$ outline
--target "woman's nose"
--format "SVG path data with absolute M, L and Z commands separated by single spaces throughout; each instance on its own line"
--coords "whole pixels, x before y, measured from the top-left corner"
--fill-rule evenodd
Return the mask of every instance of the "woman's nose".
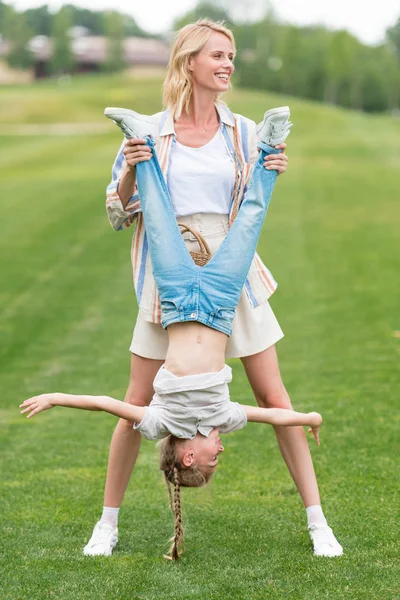
M 224 447 L 221 445 L 220 444 L 218 451 L 219 453 L 224 451 Z

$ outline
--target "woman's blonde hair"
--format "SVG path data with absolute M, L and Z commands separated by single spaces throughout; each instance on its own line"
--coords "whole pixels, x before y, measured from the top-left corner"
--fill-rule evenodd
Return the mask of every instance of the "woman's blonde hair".
M 199 467 L 194 466 L 186 467 L 180 463 L 177 457 L 176 446 L 177 438 L 169 434 L 160 444 L 160 468 L 163 472 L 168 491 L 171 510 L 174 516 L 174 535 L 171 539 L 171 545 L 169 554 L 164 557 L 171 560 L 178 560 L 183 551 L 183 535 L 180 488 L 183 487 L 202 487 L 210 481 L 213 475 L 213 471 L 201 471 Z M 172 484 L 173 490 L 170 489 Z
M 189 24 L 180 29 L 176 34 L 174 43 L 172 47 L 167 73 L 163 86 L 163 97 L 164 105 L 171 110 L 174 119 L 178 119 L 183 111 L 189 113 L 193 86 L 190 71 L 188 67 L 190 59 L 199 53 L 206 43 L 213 32 L 218 32 L 223 34 L 228 37 L 232 44 L 234 53 L 236 53 L 235 41 L 232 32 L 221 22 L 217 22 L 207 19 L 200 19 L 195 23 Z

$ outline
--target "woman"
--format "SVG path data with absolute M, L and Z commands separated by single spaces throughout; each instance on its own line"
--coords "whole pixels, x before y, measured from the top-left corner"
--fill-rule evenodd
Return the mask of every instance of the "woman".
M 258 155 L 255 123 L 239 115 L 233 115 L 226 106 L 218 102 L 220 95 L 228 90 L 234 67 L 235 46 L 232 33 L 223 26 L 206 20 L 202 20 L 179 31 L 172 49 L 169 67 L 164 84 L 164 100 L 167 110 L 152 117 L 157 124 L 156 151 L 179 220 L 191 225 L 206 237 L 213 253 L 217 250 L 237 215 L 250 170 Z M 118 231 L 136 223 L 132 247 L 132 261 L 135 287 L 139 305 L 139 312 L 131 346 L 131 375 L 125 401 L 140 406 L 148 406 L 153 394 L 153 381 L 165 359 L 167 344 L 166 334 L 160 325 L 161 312 L 158 295 L 152 273 L 139 197 L 137 192 L 135 168 L 137 163 L 150 159 L 150 152 L 143 140 L 134 139 L 122 144 L 113 168 L 113 179 L 107 190 L 107 209 L 111 225 Z M 292 409 L 290 399 L 281 379 L 275 348 L 275 344 L 283 335 L 267 301 L 276 288 L 276 282 L 256 254 L 247 277 L 227 347 L 227 357 L 240 357 L 259 406 Z M 87 555 L 110 555 L 118 539 L 118 511 L 139 452 L 141 437 L 126 420 L 120 420 L 112 437 L 105 490 L 103 514 L 83 552 Z M 317 483 L 307 442 L 303 429 L 275 427 L 280 449 L 307 510 L 308 527 L 316 556 L 339 556 L 343 550 L 328 526 L 322 511 Z M 282 173 L 286 169 L 287 157 L 281 154 L 266 158 L 265 167 Z M 190 251 L 195 243 L 190 236 L 185 237 L 186 244 Z

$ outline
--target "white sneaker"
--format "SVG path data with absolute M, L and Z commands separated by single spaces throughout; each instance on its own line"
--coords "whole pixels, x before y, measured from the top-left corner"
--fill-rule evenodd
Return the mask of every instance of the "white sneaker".
M 315 556 L 336 557 L 343 555 L 343 549 L 335 537 L 331 528 L 327 525 L 309 525 L 308 530 L 313 544 Z
M 291 128 L 293 124 L 289 120 L 290 114 L 290 110 L 288 106 L 284 106 L 268 110 L 264 115 L 264 120 L 257 125 L 257 133 L 260 140 L 265 143 L 273 147 L 284 142 L 288 136 Z
M 107 523 L 102 523 L 99 521 L 95 526 L 91 537 L 87 545 L 84 547 L 83 554 L 87 556 L 111 556 L 112 552 L 118 541 L 118 528 L 114 527 Z
M 113 120 L 122 131 L 127 139 L 134 138 L 142 138 L 150 135 L 155 137 L 156 127 L 156 120 L 154 117 L 146 115 L 142 115 L 132 110 L 115 107 L 107 107 L 104 112 L 105 116 Z

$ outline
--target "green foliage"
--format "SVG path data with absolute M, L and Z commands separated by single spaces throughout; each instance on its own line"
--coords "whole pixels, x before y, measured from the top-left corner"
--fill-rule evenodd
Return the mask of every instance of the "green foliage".
M 70 4 L 63 4 L 63 8 L 67 8 L 70 15 L 70 22 L 72 26 L 79 25 L 87 28 L 92 35 L 105 35 L 105 12 L 101 11 L 94 11 Z M 48 5 L 43 5 L 38 7 L 28 9 L 17 14 L 25 17 L 33 36 L 40 35 L 50 36 L 53 29 L 53 22 L 56 16 L 49 11 Z M 124 37 L 134 36 L 141 37 L 149 37 L 149 34 L 140 28 L 132 16 L 123 14 L 123 27 Z M 0 0 L 0 32 L 7 38 L 7 30 L 4 25 L 5 14 L 12 9 L 11 5 L 4 3 Z
M 332 31 L 322 27 L 301 27 L 283 24 L 276 19 L 272 11 L 266 11 L 264 17 L 253 22 L 246 20 L 247 10 L 249 19 L 254 8 L 259 8 L 263 0 L 214 0 L 200 0 L 199 4 L 175 21 L 174 30 L 205 17 L 218 21 L 224 20 L 234 31 L 238 52 L 236 60 L 236 82 L 243 86 L 293 95 L 359 110 L 374 112 L 396 110 L 400 104 L 400 20 L 387 30 L 387 42 L 379 46 L 370 46 L 363 44 L 347 31 Z M 92 34 L 105 35 L 108 39 L 107 61 L 103 68 L 108 71 L 120 70 L 124 65 L 122 47 L 123 38 L 130 36 L 148 36 L 131 16 L 112 11 L 107 12 L 93 11 L 67 4 L 55 15 L 51 14 L 46 5 L 20 13 L 0 0 L 0 34 L 14 43 L 12 53 L 8 60 L 11 65 L 26 67 L 32 63 L 25 45 L 29 36 L 52 33 L 55 51 L 51 66 L 52 73 L 69 72 L 73 67 L 74 61 L 70 49 L 67 28 L 74 25 L 86 26 Z
M 32 65 L 33 59 L 28 47 L 28 43 L 32 36 L 32 32 L 25 17 L 16 13 L 12 8 L 4 10 L 3 15 L 4 30 L 9 40 L 11 40 L 11 47 L 6 57 L 7 62 L 11 68 L 24 69 L 28 68 Z
M 52 54 L 50 63 L 51 71 L 56 74 L 61 74 L 70 72 L 73 69 L 75 62 L 71 47 L 71 39 L 69 33 L 69 31 L 72 25 L 72 16 L 69 7 L 63 6 L 54 17 L 52 28 Z
M 400 18 L 399 18 L 396 24 L 392 27 L 387 30 L 387 37 L 390 42 L 393 46 L 400 60 Z
M 208 18 L 214 21 L 225 21 L 229 26 L 230 22 L 229 15 L 225 9 L 218 6 L 218 3 L 212 3 L 206 0 L 200 2 L 195 8 L 189 11 L 175 21 L 173 27 L 174 31 L 179 29 L 187 24 L 195 22 L 200 19 Z
M 300 96 L 357 109 L 369 111 L 385 111 L 396 107 L 400 101 L 399 88 L 400 69 L 396 65 L 388 46 L 374 47 L 364 45 L 347 31 L 330 31 L 322 27 L 299 27 L 282 25 L 269 13 L 262 21 L 252 24 L 235 25 L 234 30 L 238 48 L 237 73 L 241 85 Z
M 123 69 L 125 65 L 124 53 L 123 49 L 124 29 L 123 18 L 121 14 L 115 11 L 110 11 L 104 14 L 105 24 L 104 28 L 107 39 L 107 55 L 104 70 L 114 72 Z
M 42 6 L 28 9 L 22 13 L 26 18 L 29 25 L 34 35 L 42 35 L 51 36 L 52 24 L 54 16 L 49 10 L 47 4 Z

